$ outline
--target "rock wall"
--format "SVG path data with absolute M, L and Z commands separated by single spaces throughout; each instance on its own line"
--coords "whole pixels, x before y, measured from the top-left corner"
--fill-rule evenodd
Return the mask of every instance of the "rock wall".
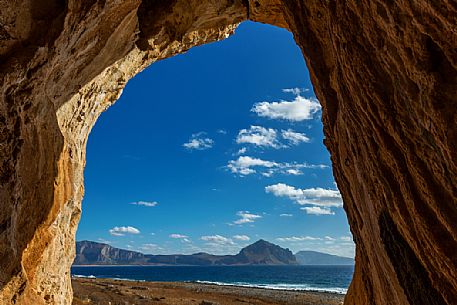
M 325 142 L 331 153 L 335 177 L 343 196 L 350 225 L 356 244 L 356 270 L 345 304 L 407 305 L 436 304 L 457 304 L 457 54 L 457 5 L 452 1 L 346 0 L 263 0 L 259 1 L 225 0 L 114 0 L 66 1 L 0 0 L 0 76 L 2 80 L 0 101 L 0 304 L 72 304 L 69 269 L 74 256 L 74 237 L 80 214 L 87 137 L 98 116 L 118 98 L 128 80 L 153 62 L 185 51 L 193 46 L 225 38 L 233 32 L 239 22 L 249 19 L 284 27 L 291 30 L 308 63 L 316 93 L 323 106 Z

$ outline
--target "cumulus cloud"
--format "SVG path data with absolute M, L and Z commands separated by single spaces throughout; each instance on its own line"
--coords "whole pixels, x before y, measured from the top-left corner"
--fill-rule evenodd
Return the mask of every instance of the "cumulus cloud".
M 279 131 L 275 129 L 252 125 L 249 129 L 242 129 L 240 130 L 236 139 L 236 143 L 241 144 L 251 144 L 260 147 L 269 147 L 277 149 L 282 148 L 287 148 L 294 145 L 298 145 L 302 143 L 309 143 L 310 139 L 303 133 L 298 132 L 291 129 L 283 130 Z M 238 154 L 243 154 L 246 150 L 246 148 L 242 148 L 243 151 L 239 150 Z
M 213 243 L 220 244 L 226 244 L 233 245 L 234 243 L 232 239 L 219 235 L 211 235 L 209 236 L 203 236 L 202 235 L 201 240 Z
M 297 189 L 291 186 L 281 183 L 277 183 L 279 184 L 272 185 L 265 187 L 265 191 L 268 193 L 272 193 L 274 195 L 278 197 L 288 197 L 293 199 L 301 197 L 303 193 L 301 189 Z
M 233 239 L 241 241 L 249 241 L 250 239 L 250 237 L 246 235 L 235 235 L 234 234 Z
M 189 142 L 183 144 L 183 148 L 184 147 L 189 150 L 203 150 L 208 149 L 213 147 L 214 141 L 210 138 L 206 137 L 206 133 L 202 132 L 194 134 L 193 133 L 189 141 Z
M 304 207 L 300 209 L 304 211 L 308 214 L 315 215 L 334 215 L 335 213 L 329 208 L 325 208 L 314 206 L 312 207 Z
M 268 168 L 277 167 L 278 165 L 276 162 L 268 161 L 248 156 L 241 156 L 236 160 L 230 160 L 227 166 L 231 172 L 236 174 L 243 175 L 247 175 L 252 174 L 257 172 L 253 167 L 259 167 Z
M 308 98 L 298 95 L 291 101 L 286 101 L 282 100 L 278 102 L 260 102 L 255 104 L 251 110 L 253 112 L 262 117 L 266 117 L 272 119 L 282 119 L 292 121 L 300 121 L 313 119 L 314 114 L 318 112 L 321 108 L 319 102 L 314 98 Z
M 350 236 L 344 236 L 340 237 L 341 240 L 347 242 L 351 242 L 352 241 L 352 237 Z
M 254 222 L 262 217 L 261 215 L 253 214 L 248 211 L 239 211 L 238 210 L 237 215 L 240 218 L 232 223 L 236 225 L 241 225 Z
M 146 201 L 136 201 L 138 202 L 134 202 L 128 203 L 132 205 L 137 205 L 149 207 L 154 207 L 159 204 L 157 203 L 159 202 L 154 201 L 150 202 Z
M 137 228 L 130 226 L 125 226 L 117 227 L 117 226 L 109 230 L 109 233 L 113 236 L 124 236 L 127 234 L 140 234 L 140 232 Z
M 275 129 L 269 128 L 268 129 L 260 126 L 252 126 L 248 129 L 242 129 L 240 130 L 236 139 L 236 143 L 241 144 L 252 144 L 258 146 L 265 147 L 280 148 L 281 144 L 278 141 L 277 136 L 277 132 Z
M 293 217 L 293 214 L 287 214 L 283 213 L 285 214 L 281 214 L 278 216 L 283 217 Z
M 310 205 L 324 207 L 326 208 L 331 207 L 342 207 L 342 198 L 340 192 L 337 190 L 320 188 L 320 187 L 315 188 L 301 189 L 296 188 L 292 186 L 287 185 L 283 183 L 277 183 L 279 184 L 271 185 L 265 187 L 265 191 L 274 195 L 278 197 L 287 197 L 292 200 L 301 205 Z
M 281 133 L 282 138 L 288 141 L 292 144 L 294 145 L 298 145 L 301 143 L 308 143 L 311 141 L 310 140 L 304 133 L 300 133 L 295 131 L 291 129 L 286 129 L 288 130 L 282 130 Z
M 227 167 L 232 173 L 244 176 L 257 173 L 259 171 L 263 176 L 270 177 L 277 173 L 287 174 L 292 175 L 300 175 L 304 173 L 300 170 L 304 168 L 313 169 L 323 169 L 328 167 L 327 165 L 319 164 L 318 165 L 303 163 L 280 163 L 273 161 L 264 160 L 248 156 L 241 156 L 234 160 L 230 160 Z

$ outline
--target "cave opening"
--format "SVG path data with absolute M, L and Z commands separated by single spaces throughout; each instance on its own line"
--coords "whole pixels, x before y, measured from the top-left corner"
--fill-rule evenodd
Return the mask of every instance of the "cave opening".
M 161 255 L 207 253 L 218 255 L 233 255 L 258 240 L 265 240 L 295 252 L 311 250 L 354 259 L 355 249 L 339 192 L 334 181 L 329 154 L 322 142 L 323 138 L 320 103 L 316 99 L 304 59 L 290 32 L 274 26 L 249 21 L 241 23 L 234 35 L 222 41 L 192 48 L 188 52 L 155 63 L 130 80 L 119 100 L 102 115 L 91 132 L 87 146 L 87 162 L 85 170 L 85 193 L 81 218 L 76 237 L 77 241 L 89 241 L 150 255 Z M 345 292 L 352 278 L 353 266 L 340 269 L 340 282 L 329 285 L 316 282 L 305 283 L 303 278 L 287 279 L 285 284 L 278 279 L 262 284 L 291 285 L 300 288 L 326 289 Z M 71 273 L 80 276 L 118 277 L 119 270 L 74 266 Z M 79 266 L 94 263 L 109 265 L 123 263 L 106 257 L 86 257 L 77 245 L 76 261 Z M 152 276 L 129 274 L 133 279 L 170 281 L 163 269 Z M 195 271 L 180 280 L 211 280 Z M 331 273 L 327 267 L 312 272 Z M 232 281 L 244 282 L 236 276 L 236 271 Z
M 70 268 L 75 252 L 75 235 L 80 216 L 84 185 L 83 176 L 87 138 L 100 113 L 116 101 L 128 80 L 152 63 L 181 53 L 195 46 L 227 38 L 239 22 L 250 19 L 286 28 L 292 32 L 307 61 L 316 94 L 321 102 L 326 147 L 330 150 L 334 176 L 344 198 L 344 206 L 357 247 L 356 264 L 353 280 L 345 298 L 345 304 L 457 304 L 456 250 L 456 178 L 455 85 L 456 81 L 455 40 L 455 10 L 452 5 L 436 5 L 420 0 L 413 4 L 394 1 L 351 3 L 340 1 L 260 1 L 178 1 L 66 1 L 64 6 L 23 1 L 19 7 L 15 1 L 4 2 L 0 40 L 2 90 L 0 108 L 0 173 L 2 184 L 0 188 L 0 304 L 70 304 L 72 299 Z M 270 102 L 285 96 L 256 97 Z M 114 206 L 105 209 L 114 213 Z M 99 214 L 101 222 L 107 215 Z M 95 206 L 87 201 L 84 206 Z

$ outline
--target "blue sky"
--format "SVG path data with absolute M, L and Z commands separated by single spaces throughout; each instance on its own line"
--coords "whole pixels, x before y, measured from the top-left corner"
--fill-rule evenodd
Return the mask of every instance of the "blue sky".
M 314 95 L 304 60 L 290 33 L 282 29 L 251 22 L 241 24 L 234 35 L 223 41 L 194 48 L 183 54 L 153 64 L 128 83 L 120 99 L 100 117 L 89 138 L 85 174 L 85 193 L 82 216 L 76 240 L 91 240 L 110 243 L 114 246 L 150 253 L 193 253 L 203 251 L 217 254 L 238 252 L 243 246 L 262 238 L 295 251 L 310 249 L 349 256 L 354 255 L 354 247 L 339 193 L 333 179 L 329 154 L 322 143 L 323 139 L 320 107 Z

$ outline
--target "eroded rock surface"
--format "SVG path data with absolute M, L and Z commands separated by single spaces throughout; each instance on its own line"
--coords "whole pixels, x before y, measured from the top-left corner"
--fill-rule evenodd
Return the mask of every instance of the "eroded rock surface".
M 346 298 L 346 304 L 457 304 L 457 54 L 457 5 L 451 1 L 380 1 L 264 0 L 260 1 L 224 0 L 186 0 L 161 1 L 121 0 L 62 1 L 0 0 L 0 75 L 2 80 L 0 102 L 0 304 L 71 304 L 71 291 L 69 269 L 74 256 L 74 237 L 80 214 L 87 137 L 98 116 L 118 98 L 127 81 L 137 73 L 155 61 L 181 53 L 196 45 L 227 38 L 241 21 L 250 19 L 287 28 L 292 32 L 307 61 L 316 93 L 323 106 L 325 142 L 331 153 L 335 177 L 343 196 L 352 232 L 357 246 L 356 269 L 353 282 Z

